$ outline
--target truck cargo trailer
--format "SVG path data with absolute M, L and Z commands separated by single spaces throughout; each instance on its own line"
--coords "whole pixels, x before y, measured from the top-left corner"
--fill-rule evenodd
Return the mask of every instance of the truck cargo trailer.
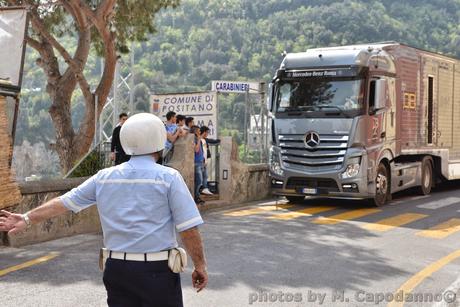
M 418 187 L 421 194 L 429 194 L 436 181 L 460 179 L 460 61 L 451 57 L 422 50 L 394 42 L 384 42 L 371 44 L 311 49 L 301 53 L 287 53 L 270 85 L 269 107 L 271 114 L 271 132 L 272 144 L 269 155 L 271 183 L 274 194 L 286 196 L 290 201 L 299 201 L 308 195 L 365 199 L 369 199 L 378 207 L 391 199 L 391 194 L 411 187 Z

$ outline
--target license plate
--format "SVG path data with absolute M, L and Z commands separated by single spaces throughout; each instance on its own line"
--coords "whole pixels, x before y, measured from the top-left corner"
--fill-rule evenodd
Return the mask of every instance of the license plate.
M 304 194 L 317 194 L 317 189 L 315 188 L 302 188 L 301 191 Z

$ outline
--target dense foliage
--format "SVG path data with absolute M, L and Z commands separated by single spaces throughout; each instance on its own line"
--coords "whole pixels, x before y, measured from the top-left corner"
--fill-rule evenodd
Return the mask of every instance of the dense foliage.
M 157 18 L 157 33 L 148 40 L 135 46 L 135 96 L 138 110 L 148 110 L 148 92 L 160 93 L 205 90 L 210 89 L 210 80 L 254 80 L 269 81 L 282 58 L 282 51 L 301 51 L 314 47 L 394 40 L 417 47 L 460 57 L 460 0 L 408 0 L 404 1 L 346 0 L 183 0 L 178 8 L 165 10 Z M 46 112 L 49 102 L 43 91 L 44 82 L 40 72 L 33 62 L 33 57 L 29 55 L 25 70 L 26 74 L 24 86 L 28 90 L 24 96 L 16 143 L 20 144 L 26 139 L 33 143 L 39 141 L 51 142 L 53 138 Z M 227 132 L 242 126 L 245 99 L 241 96 L 235 97 L 223 97 L 220 101 L 220 126 Z M 82 116 L 84 106 L 76 96 L 74 107 L 77 111 L 73 115 L 75 120 Z M 94 64 L 92 72 L 98 75 L 98 62 L 94 56 L 89 60 Z

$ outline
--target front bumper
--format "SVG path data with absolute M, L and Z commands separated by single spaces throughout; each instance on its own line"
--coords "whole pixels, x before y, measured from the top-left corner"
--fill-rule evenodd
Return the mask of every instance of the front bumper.
M 277 175 L 271 172 L 270 175 L 271 188 L 274 195 L 289 196 L 313 196 L 334 197 L 353 198 L 360 199 L 372 197 L 369 192 L 366 160 L 362 159 L 359 172 L 355 177 L 349 178 L 342 178 L 343 169 L 331 172 L 326 172 L 304 173 L 288 169 L 284 169 L 284 176 Z

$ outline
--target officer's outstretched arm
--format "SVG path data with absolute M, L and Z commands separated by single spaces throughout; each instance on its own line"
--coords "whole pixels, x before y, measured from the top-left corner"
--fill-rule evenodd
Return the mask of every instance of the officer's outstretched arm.
M 0 231 L 8 231 L 9 234 L 13 234 L 21 232 L 27 228 L 27 221 L 31 224 L 35 224 L 50 218 L 56 216 L 60 215 L 68 211 L 59 198 L 55 198 L 26 213 L 25 215 L 12 213 L 4 210 L 1 211 L 1 215 L 4 217 L 0 217 Z
M 192 274 L 192 281 L 193 287 L 197 289 L 197 293 L 198 292 L 205 288 L 208 282 L 208 277 L 206 269 L 206 263 L 202 241 L 200 233 L 197 227 L 194 227 L 187 230 L 180 232 L 180 235 L 185 248 L 190 255 L 192 259 L 195 268 Z

